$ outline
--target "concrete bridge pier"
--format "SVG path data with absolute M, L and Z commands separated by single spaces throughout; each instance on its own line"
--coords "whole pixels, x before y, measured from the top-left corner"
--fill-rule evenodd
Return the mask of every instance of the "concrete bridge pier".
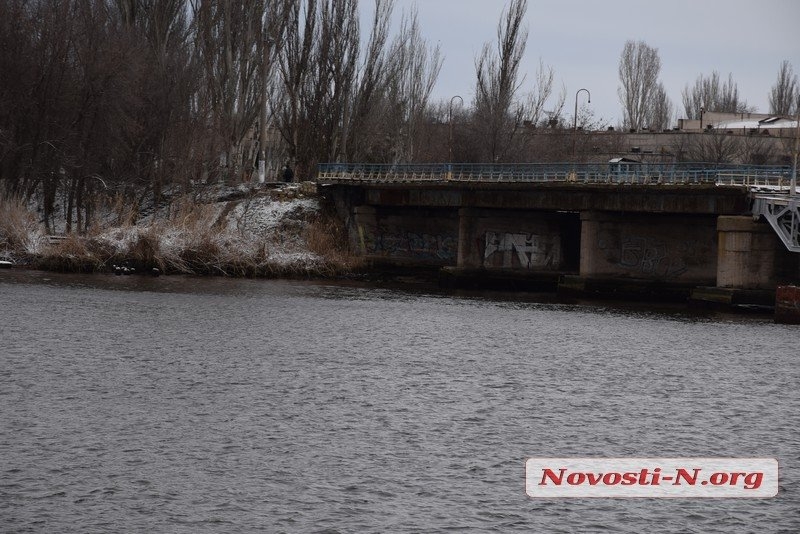
M 792 278 L 792 270 L 796 278 L 798 274 L 798 255 L 789 252 L 766 221 L 754 221 L 753 216 L 718 216 L 719 253 L 717 263 L 717 286 L 721 288 L 746 289 L 765 289 L 774 290 L 778 284 Z
M 579 250 L 580 224 L 577 214 L 538 210 L 481 208 L 466 207 L 458 209 L 458 245 L 456 265 L 443 268 L 441 282 L 447 286 L 546 291 L 555 291 L 561 274 L 565 271 L 577 271 Z
M 455 210 L 451 208 L 359 205 L 353 208 L 353 224 L 350 231 L 351 246 L 373 265 L 380 265 L 384 267 L 403 266 L 424 268 L 428 269 L 455 264 L 458 223 L 454 216 Z
M 560 271 L 577 265 L 578 246 L 574 239 L 578 238 L 578 218 L 572 214 L 524 210 L 508 210 L 461 208 L 459 212 L 459 233 L 457 267 L 463 269 L 504 269 Z
M 581 218 L 580 270 L 578 277 L 565 276 L 559 289 L 564 293 L 593 294 L 626 298 L 662 298 L 674 300 L 685 300 L 693 288 L 699 285 L 714 286 L 716 279 L 716 257 L 717 253 L 716 218 L 711 215 L 683 215 L 679 217 L 668 214 L 607 212 L 603 211 L 582 211 Z
M 353 207 L 353 219 L 355 232 L 350 231 L 350 238 L 351 250 L 357 250 L 362 257 L 368 257 L 375 246 L 369 241 L 373 238 L 374 232 L 377 227 L 376 208 L 368 205 L 362 205 Z
M 766 222 L 754 220 L 752 216 L 719 216 L 717 221 L 718 239 L 718 249 L 716 283 L 715 287 L 699 287 L 693 290 L 692 299 L 698 302 L 708 302 L 725 306 L 770 307 L 776 304 L 776 290 L 784 283 L 800 280 L 800 255 L 788 251 L 772 229 Z

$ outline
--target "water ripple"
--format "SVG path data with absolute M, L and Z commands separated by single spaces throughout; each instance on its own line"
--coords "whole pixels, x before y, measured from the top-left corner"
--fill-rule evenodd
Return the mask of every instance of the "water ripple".
M 796 362 L 797 330 L 756 319 L 694 315 L 610 306 L 543 304 L 300 283 L 169 278 L 138 290 L 130 280 L 121 288 L 101 278 L 33 274 L 0 276 L 0 295 L 10 311 L 3 319 L 0 365 L 0 520 L 10 532 L 155 532 L 639 532 L 657 527 L 663 532 L 794 532 L 800 530 L 800 435 L 798 431 L 800 368 Z M 782 465 L 779 496 L 769 500 L 532 500 L 524 495 L 524 460 L 534 456 L 718 456 L 777 457 Z

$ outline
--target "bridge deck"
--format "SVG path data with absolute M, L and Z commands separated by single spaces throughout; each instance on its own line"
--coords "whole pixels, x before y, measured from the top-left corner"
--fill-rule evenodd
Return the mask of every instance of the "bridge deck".
M 788 249 L 800 253 L 800 199 L 790 195 L 791 169 L 787 166 L 762 166 L 697 163 L 644 163 L 621 161 L 602 164 L 423 164 L 351 164 L 329 163 L 319 165 L 317 181 L 323 184 L 462 184 L 466 183 L 487 184 L 554 183 L 662 185 L 677 186 L 698 184 L 747 187 L 753 200 L 753 215 L 767 220 Z
M 394 183 L 446 182 L 521 183 L 571 182 L 593 184 L 611 183 L 615 184 L 670 185 L 710 184 L 738 186 L 784 192 L 789 190 L 791 168 L 784 166 L 765 166 L 723 165 L 699 163 L 664 164 L 652 164 L 623 162 L 602 164 L 357 164 L 328 163 L 319 165 L 317 181 L 321 183 Z

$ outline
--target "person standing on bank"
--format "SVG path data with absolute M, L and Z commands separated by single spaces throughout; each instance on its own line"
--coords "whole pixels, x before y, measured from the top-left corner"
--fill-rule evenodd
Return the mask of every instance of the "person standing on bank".
M 283 174 L 283 181 L 289 183 L 293 181 L 294 175 L 289 163 L 287 162 L 284 167 Z

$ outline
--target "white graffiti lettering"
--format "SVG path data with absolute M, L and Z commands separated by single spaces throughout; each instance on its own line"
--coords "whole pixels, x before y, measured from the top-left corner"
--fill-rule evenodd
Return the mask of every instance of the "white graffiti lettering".
M 561 254 L 560 239 L 556 236 L 543 236 L 534 234 L 514 233 L 485 232 L 484 265 L 489 267 L 494 265 L 493 256 L 499 253 L 503 256 L 502 267 L 519 267 L 527 269 L 550 267 L 557 267 L 561 261 Z

